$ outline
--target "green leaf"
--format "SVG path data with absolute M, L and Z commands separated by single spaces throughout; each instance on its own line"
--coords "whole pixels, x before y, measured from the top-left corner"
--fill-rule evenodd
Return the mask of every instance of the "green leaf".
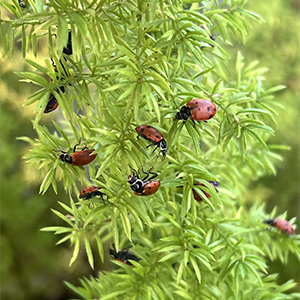
M 58 22 L 57 35 L 56 46 L 60 53 L 64 47 L 66 46 L 68 39 L 68 24 L 64 16 L 58 16 Z
M 75 245 L 72 257 L 70 261 L 70 265 L 69 263 L 70 266 L 74 263 L 78 256 L 80 248 L 80 242 L 79 238 L 76 237 L 75 241 L 72 242 L 76 244 Z
M 94 261 L 92 252 L 89 240 L 86 236 L 84 239 L 86 252 L 88 257 L 88 260 L 90 265 L 94 270 Z

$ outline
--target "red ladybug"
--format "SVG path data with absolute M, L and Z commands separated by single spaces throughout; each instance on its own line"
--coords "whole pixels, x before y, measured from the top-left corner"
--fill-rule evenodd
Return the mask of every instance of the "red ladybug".
M 163 155 L 163 157 L 165 157 L 167 152 L 167 145 L 165 140 L 163 136 L 158 130 L 153 127 L 149 125 L 142 125 L 135 128 L 138 134 L 138 138 L 140 136 L 149 141 L 153 143 L 146 147 L 147 148 L 153 145 L 157 147 L 153 150 L 153 152 L 158 148 L 160 148 L 161 152 Z
M 111 249 L 109 250 L 109 254 L 113 256 L 115 260 L 116 260 L 123 263 L 128 265 L 132 265 L 132 263 L 128 260 L 132 260 L 138 262 L 140 259 L 135 255 L 131 252 L 129 252 L 129 248 L 128 247 L 121 250 L 117 252 L 114 243 L 113 245 L 113 249 Z
M 142 179 L 140 179 L 139 174 L 137 171 L 130 166 L 133 172 L 133 175 L 129 175 L 128 178 L 128 184 L 129 182 L 131 188 L 134 192 L 137 195 L 142 196 L 146 196 L 154 194 L 159 188 L 160 186 L 160 180 L 158 180 L 152 181 L 152 179 L 156 178 L 157 174 L 151 171 L 152 167 L 146 174 L 143 170 L 143 173 L 147 175 Z M 149 178 L 148 178 L 151 173 L 153 176 Z
M 190 116 L 194 124 L 196 123 L 193 121 L 205 121 L 210 119 L 216 114 L 217 110 L 216 105 L 213 103 L 207 100 L 203 99 L 193 99 L 186 104 L 186 106 L 183 106 L 180 111 L 176 113 L 175 119 L 187 121 Z
M 79 198 L 87 200 L 97 196 L 101 196 L 100 197 L 103 201 L 105 204 L 104 196 L 108 197 L 105 199 L 108 200 L 109 196 L 104 193 L 103 193 L 100 191 L 101 187 L 95 186 L 88 186 L 80 192 Z
M 199 195 L 194 189 L 192 189 L 195 200 L 199 202 L 203 201 L 203 200 Z M 215 181 L 208 181 L 216 190 L 218 193 L 217 187 L 219 186 L 219 182 Z M 207 198 L 208 198 L 212 197 L 207 192 L 203 191 L 203 192 Z M 196 185 L 205 186 L 205 185 L 197 181 L 194 185 Z
M 44 113 L 49 113 L 55 110 L 56 110 L 56 109 L 59 105 L 59 104 L 56 98 L 53 93 L 50 93 L 48 102 L 44 111 Z M 59 89 L 63 92 L 65 92 L 65 89 L 63 85 L 58 89 L 54 91 L 59 92 Z
M 74 146 L 74 148 L 73 152 L 71 155 L 61 150 L 56 150 L 54 151 L 59 151 L 63 153 L 59 155 L 59 159 L 64 162 L 71 164 L 74 166 L 81 166 L 86 165 L 90 163 L 96 158 L 97 154 L 89 155 L 94 152 L 95 149 L 89 149 L 86 147 L 79 151 L 76 151 L 76 147 L 80 144 L 78 144 Z
M 282 219 L 276 218 L 274 219 L 267 219 L 263 221 L 264 223 L 269 225 L 275 227 L 280 230 L 285 234 L 288 235 L 295 234 L 295 230 L 293 226 L 287 221 Z

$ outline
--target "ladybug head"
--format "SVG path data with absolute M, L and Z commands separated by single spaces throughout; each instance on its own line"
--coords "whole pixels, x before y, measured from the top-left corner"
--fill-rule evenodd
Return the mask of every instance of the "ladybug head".
M 71 164 L 72 164 L 72 159 L 71 155 L 70 155 L 67 153 L 63 153 L 59 155 L 59 159 L 64 162 Z
M 111 249 L 109 250 L 109 254 L 115 258 L 116 260 L 117 256 L 117 253 L 114 245 L 113 244 L 113 249 Z
M 143 191 L 145 185 L 144 182 L 140 179 L 132 175 L 129 175 L 128 178 L 128 183 L 129 183 L 132 190 L 138 192 Z
M 273 226 L 274 220 L 275 219 L 266 219 L 262 222 L 268 225 Z
M 137 181 L 137 177 L 133 175 L 129 175 L 128 178 L 128 182 L 129 184 L 133 184 Z
M 164 159 L 165 158 L 167 151 L 167 145 L 165 139 L 162 139 L 160 142 L 159 146 L 162 154 L 163 154 Z
M 191 109 L 189 107 L 185 106 L 183 106 L 180 111 L 176 113 L 175 119 L 179 120 L 183 120 L 187 121 L 191 114 Z

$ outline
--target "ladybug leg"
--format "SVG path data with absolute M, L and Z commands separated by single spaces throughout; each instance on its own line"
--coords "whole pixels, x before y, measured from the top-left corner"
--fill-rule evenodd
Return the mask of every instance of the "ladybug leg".
M 156 143 L 152 143 L 146 147 L 146 149 L 152 146 L 157 146 L 157 144 Z M 157 147 L 152 151 L 154 152 L 155 151 Z
M 141 180 L 144 181 L 149 177 L 150 170 L 154 167 L 150 167 L 152 168 L 147 172 L 144 171 L 142 166 L 142 170 L 145 175 L 146 173 L 146 176 Z
M 80 145 L 81 141 L 81 139 L 80 137 L 79 143 L 74 146 L 73 153 L 77 152 L 76 151 L 76 147 Z
M 152 166 L 147 173 L 144 173 L 148 175 L 143 179 L 143 181 L 147 179 L 148 178 L 150 174 L 154 175 L 147 180 L 150 181 L 159 175 L 156 174 L 158 173 L 152 172 L 150 171 L 154 168 Z
M 104 193 L 100 192 L 100 198 L 102 199 L 104 206 L 106 204 L 105 201 L 108 201 L 109 197 L 109 196 Z M 106 196 L 106 199 L 104 199 L 104 196 Z
M 57 67 L 54 62 L 53 58 L 51 58 L 52 64 L 52 65 L 55 69 Z M 55 35 L 57 34 L 52 34 Z
M 153 176 L 148 179 L 150 181 L 157 177 L 159 175 L 157 173 L 151 172 L 149 170 L 149 173 L 153 175 Z

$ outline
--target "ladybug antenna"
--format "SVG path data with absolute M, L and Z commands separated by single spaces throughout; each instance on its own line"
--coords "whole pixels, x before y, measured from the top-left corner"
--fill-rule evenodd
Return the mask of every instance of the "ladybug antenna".
M 133 172 L 138 173 L 136 169 L 135 169 L 130 165 L 128 163 L 128 165 Z
M 58 152 L 67 153 L 67 152 L 60 150 L 52 149 L 53 151 Z

